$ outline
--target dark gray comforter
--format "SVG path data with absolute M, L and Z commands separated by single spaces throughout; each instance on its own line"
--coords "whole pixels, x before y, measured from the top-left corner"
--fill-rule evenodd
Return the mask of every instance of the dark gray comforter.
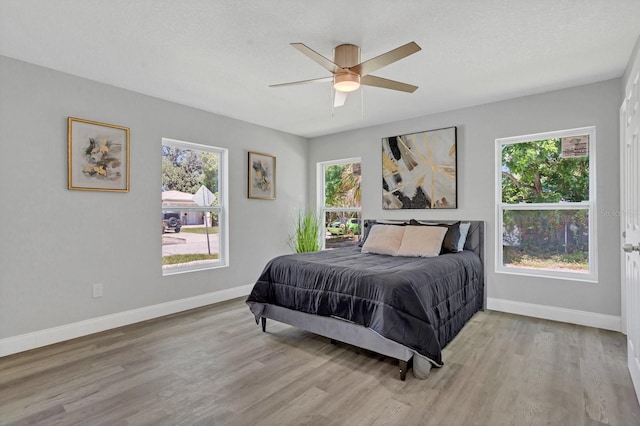
M 258 321 L 260 314 L 259 304 L 272 304 L 307 313 L 341 318 L 370 328 L 382 336 L 402 344 L 425 356 L 437 366 L 442 366 L 441 349 L 455 336 L 474 313 L 483 307 L 483 273 L 481 259 L 471 251 L 442 255 L 432 258 L 412 258 L 360 253 L 360 248 L 346 248 L 319 252 L 281 256 L 273 259 L 267 264 L 247 300 Z

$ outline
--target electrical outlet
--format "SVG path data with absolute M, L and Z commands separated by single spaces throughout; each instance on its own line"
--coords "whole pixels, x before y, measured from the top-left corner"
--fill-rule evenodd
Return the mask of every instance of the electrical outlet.
M 94 284 L 93 285 L 93 298 L 98 298 L 103 296 L 103 284 L 101 283 L 96 283 Z

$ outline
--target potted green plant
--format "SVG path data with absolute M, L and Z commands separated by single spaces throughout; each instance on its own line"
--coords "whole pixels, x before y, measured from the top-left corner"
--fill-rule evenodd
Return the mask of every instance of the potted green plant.
M 321 223 L 318 215 L 314 212 L 301 212 L 297 215 L 295 233 L 292 237 L 292 245 L 297 253 L 320 251 L 320 243 L 319 238 Z

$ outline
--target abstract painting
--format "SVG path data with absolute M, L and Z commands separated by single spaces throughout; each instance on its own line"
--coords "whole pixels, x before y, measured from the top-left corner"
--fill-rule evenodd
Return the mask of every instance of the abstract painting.
M 129 192 L 129 128 L 76 118 L 68 117 L 68 189 L 121 192 Z
M 383 209 L 457 209 L 457 127 L 440 129 L 383 138 L 382 145 Z
M 272 155 L 253 152 L 249 152 L 248 171 L 248 198 L 273 200 L 276 199 L 276 157 Z

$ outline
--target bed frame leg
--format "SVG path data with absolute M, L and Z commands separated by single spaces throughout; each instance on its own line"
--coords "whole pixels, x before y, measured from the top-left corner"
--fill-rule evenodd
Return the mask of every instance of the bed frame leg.
M 399 360 L 400 378 L 403 381 L 405 381 L 408 368 L 408 361 Z
M 266 332 L 266 326 L 267 318 L 265 317 L 261 317 L 261 321 L 262 331 L 265 332 Z

